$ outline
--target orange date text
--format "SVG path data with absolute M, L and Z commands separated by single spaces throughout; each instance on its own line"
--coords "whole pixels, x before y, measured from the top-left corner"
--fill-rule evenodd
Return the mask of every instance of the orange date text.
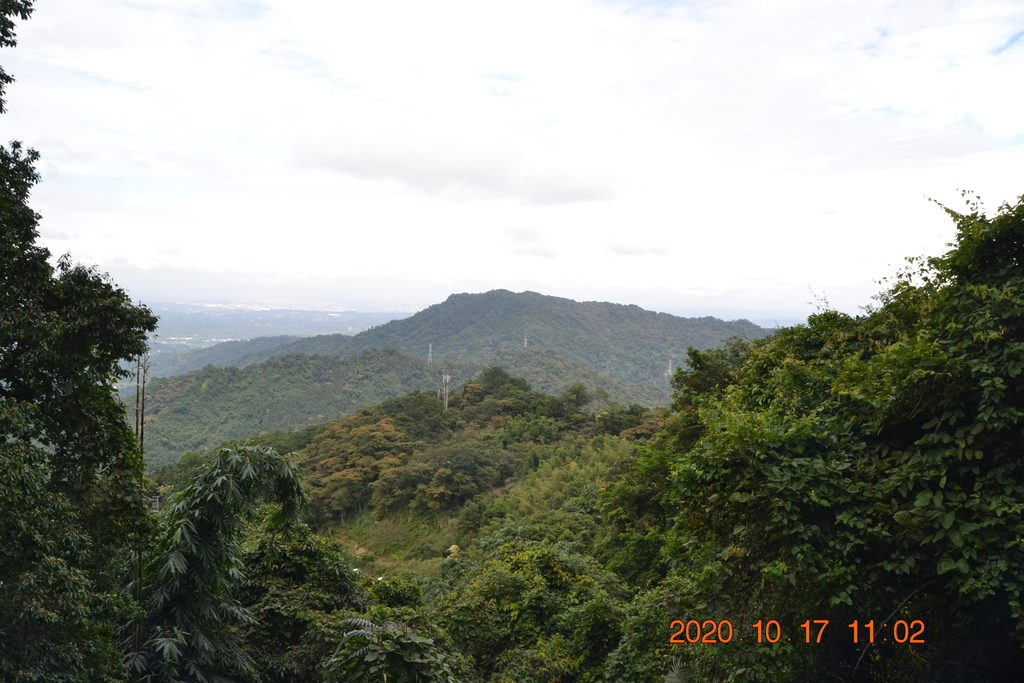
M 795 631 L 786 633 L 778 620 L 760 620 L 748 626 L 734 626 L 731 620 L 684 620 L 678 619 L 670 622 L 669 642 L 676 644 L 719 644 L 745 641 L 759 644 L 785 642 L 822 643 L 830 622 L 826 619 L 805 620 Z M 848 624 L 850 636 L 854 644 L 884 642 L 919 644 L 925 643 L 925 623 L 920 620 L 907 621 L 903 620 L 881 623 L 874 620 L 863 622 L 857 620 Z

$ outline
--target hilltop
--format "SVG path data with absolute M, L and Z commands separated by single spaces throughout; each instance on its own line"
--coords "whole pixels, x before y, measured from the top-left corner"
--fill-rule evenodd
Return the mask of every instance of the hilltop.
M 669 369 L 680 365 L 688 347 L 708 349 L 735 335 L 754 339 L 766 337 L 770 331 L 746 320 L 725 321 L 712 317 L 689 318 L 646 310 L 638 306 L 601 302 L 582 302 L 530 292 L 514 293 L 507 290 L 495 290 L 478 294 L 458 293 L 411 316 L 381 324 L 352 335 L 336 333 L 297 338 L 257 338 L 246 341 L 234 341 L 181 355 L 181 362 L 155 373 L 159 376 L 178 374 L 211 365 L 240 367 L 288 354 L 348 355 L 368 348 L 393 347 L 407 354 L 427 360 L 430 348 L 435 363 L 453 362 L 489 363 L 498 352 L 541 348 L 625 383 L 661 383 Z
M 683 363 L 687 347 L 710 348 L 735 335 L 762 339 L 769 331 L 743 320 L 727 322 L 712 318 L 685 318 L 614 303 L 576 301 L 529 292 L 496 290 L 481 294 L 457 294 L 410 317 L 373 327 L 353 336 L 334 334 L 295 339 L 265 338 L 221 344 L 191 353 L 194 359 L 210 361 L 210 365 L 177 376 L 153 379 L 147 389 L 147 453 L 152 466 L 175 462 L 185 452 L 209 448 L 225 440 L 255 436 L 265 431 L 298 429 L 345 415 L 388 398 L 416 390 L 437 393 L 443 372 L 452 376 L 455 387 L 489 366 L 499 366 L 528 381 L 537 390 L 555 393 L 580 382 L 605 401 L 626 405 L 663 406 L 670 400 L 669 370 Z

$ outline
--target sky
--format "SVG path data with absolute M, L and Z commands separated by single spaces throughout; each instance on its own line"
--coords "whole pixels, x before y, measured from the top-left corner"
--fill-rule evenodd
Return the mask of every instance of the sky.
M 42 181 L 31 195 L 45 247 L 106 272 L 137 300 L 274 305 L 279 307 L 414 311 L 445 299 L 450 293 L 510 289 L 694 315 L 799 319 L 823 304 L 855 315 L 910 256 L 940 254 L 955 232 L 941 206 L 964 208 L 963 189 L 978 194 L 989 212 L 1024 194 L 1024 4 L 1018 0 L 743 0 L 660 2 L 557 0 L 503 2 L 250 0 L 37 0 L 34 16 L 17 26 L 18 47 L 0 51 L 0 63 L 14 78 L 0 135 L 39 150 Z

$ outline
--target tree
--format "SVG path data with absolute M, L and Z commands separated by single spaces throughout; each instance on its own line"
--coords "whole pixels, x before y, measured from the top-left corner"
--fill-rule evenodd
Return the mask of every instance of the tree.
M 245 575 L 239 595 L 240 602 L 252 615 L 255 620 L 241 631 L 245 649 L 253 661 L 257 679 L 266 683 L 316 683 L 323 679 L 323 661 L 332 654 L 336 628 L 328 616 L 338 611 L 362 607 L 366 601 L 365 593 L 358 584 L 359 574 L 352 569 L 353 559 L 339 541 L 313 534 L 303 523 L 288 537 L 265 525 L 243 543 L 241 554 Z M 379 588 L 384 582 L 373 582 L 373 588 Z
M 90 538 L 79 513 L 66 497 L 49 491 L 49 453 L 34 443 L 30 406 L 15 406 L 0 398 L 0 432 L 5 440 L 0 446 L 0 550 L 0 679 L 7 681 L 81 681 L 116 679 L 121 668 L 119 654 L 113 646 L 110 626 L 124 606 L 87 572 Z
M 94 269 L 74 265 L 66 255 L 51 267 L 49 250 L 37 245 L 39 216 L 28 205 L 29 192 L 40 179 L 34 167 L 40 155 L 16 142 L 0 147 L 0 466 L 4 473 L 0 491 L 0 639 L 0 676 L 5 680 L 104 680 L 117 677 L 122 669 L 112 641 L 113 624 L 130 606 L 115 591 L 130 539 L 145 529 L 142 457 L 111 384 L 124 374 L 118 364 L 145 352 L 147 334 L 155 329 L 156 319 L 146 307 L 132 305 L 126 293 Z M 15 46 L 13 17 L 29 18 L 32 0 L 0 0 L 0 47 Z M 0 111 L 4 110 L 3 90 L 13 79 L 0 69 Z
M 16 16 L 26 21 L 33 11 L 33 0 L 0 0 L 0 47 L 16 47 L 16 40 L 14 32 L 14 23 L 11 17 Z M 0 114 L 5 113 L 6 109 L 6 103 L 4 99 L 4 89 L 15 80 L 8 74 L 0 66 Z
M 534 682 L 547 681 L 580 682 L 602 680 L 602 660 L 618 643 L 621 614 L 618 583 L 590 557 L 572 552 L 561 543 L 515 539 L 492 550 L 478 562 L 448 559 L 449 565 L 466 564 L 453 591 L 438 602 L 438 620 L 465 653 L 472 656 L 484 680 Z
M 387 619 L 378 624 L 362 617 L 352 617 L 342 621 L 340 625 L 349 629 L 341 638 L 337 650 L 327 661 L 326 681 L 350 681 L 362 683 L 387 683 L 394 681 L 401 683 L 454 683 L 465 679 L 455 674 L 460 673 L 458 659 L 448 656 L 440 647 L 438 629 L 417 629 L 403 622 Z
M 271 527 L 287 534 L 306 505 L 306 496 L 296 463 L 266 447 L 253 445 L 221 450 L 211 462 L 201 467 L 195 478 L 162 513 L 155 547 L 143 572 L 135 577 L 134 592 L 141 595 L 145 615 L 125 629 L 129 668 L 140 680 L 219 682 L 231 680 L 231 675 L 251 675 L 252 663 L 244 651 L 237 628 L 253 622 L 252 614 L 240 603 L 237 592 L 244 577 L 239 549 L 248 522 L 254 520 L 259 502 L 264 500 L 276 506 L 268 518 Z
M 244 577 L 239 549 L 248 522 L 254 520 L 261 499 L 277 506 L 268 518 L 271 528 L 286 534 L 308 503 L 296 463 L 267 447 L 245 446 L 221 449 L 215 459 L 201 467 L 192 483 L 161 513 L 160 528 L 151 557 L 143 574 L 135 578 L 134 591 L 141 595 L 146 615 L 125 629 L 129 667 L 139 679 L 166 681 L 228 682 L 235 675 L 250 676 L 254 667 L 243 650 L 238 628 L 253 622 L 250 612 L 241 605 L 237 593 Z
M 1024 464 L 1019 455 L 1024 410 L 1024 197 L 989 219 L 974 204 L 969 215 L 948 211 L 959 227 L 956 241 L 945 255 L 912 263 L 879 298 L 878 306 L 858 319 L 828 310 L 754 348 L 728 380 L 734 386 L 717 394 L 712 384 L 696 402 L 696 421 L 675 457 L 681 510 L 673 550 L 691 585 L 690 599 L 708 615 L 728 615 L 735 625 L 771 618 L 802 640 L 801 622 L 829 618 L 831 631 L 817 647 L 799 647 L 785 640 L 755 649 L 738 642 L 716 648 L 690 647 L 689 663 L 708 677 L 810 680 L 831 676 L 841 680 L 1010 681 L 1024 668 L 1024 544 Z M 847 623 L 889 628 L 872 643 L 866 633 L 855 643 Z M 917 638 L 890 630 L 897 621 L 918 631 Z

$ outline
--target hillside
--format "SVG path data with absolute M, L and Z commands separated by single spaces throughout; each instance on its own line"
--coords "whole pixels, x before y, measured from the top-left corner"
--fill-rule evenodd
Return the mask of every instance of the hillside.
M 582 302 L 530 292 L 514 293 L 503 289 L 479 294 L 456 294 L 409 317 L 379 325 L 353 336 L 331 334 L 299 339 L 275 346 L 265 346 L 243 359 L 252 363 L 288 353 L 345 354 L 369 348 L 394 347 L 410 355 L 426 359 L 431 345 L 433 360 L 490 364 L 496 353 L 522 349 L 543 349 L 624 383 L 666 386 L 666 371 L 681 364 L 690 346 L 703 350 L 717 346 L 726 339 L 737 335 L 754 339 L 766 337 L 770 331 L 745 320 L 725 321 L 713 317 L 687 318 L 649 311 L 636 306 L 601 302 Z
M 353 350 L 373 347 L 392 346 L 412 355 L 426 356 L 428 344 L 432 344 L 434 362 L 447 360 L 487 362 L 500 351 L 526 348 L 542 348 L 625 383 L 662 383 L 670 364 L 674 367 L 682 364 L 688 346 L 704 349 L 716 346 L 728 338 L 739 335 L 755 338 L 765 337 L 770 332 L 747 321 L 726 322 L 713 318 L 686 318 L 648 311 L 637 306 L 598 302 L 582 302 L 530 292 L 515 293 L 505 290 L 493 290 L 482 294 L 453 294 L 446 301 L 427 308 L 410 317 L 367 330 L 353 337 L 349 347 Z
M 155 467 L 177 461 L 184 452 L 212 449 L 225 440 L 252 437 L 269 430 L 293 430 L 350 414 L 360 407 L 376 404 L 385 398 L 418 390 L 436 393 L 438 386 L 437 373 L 423 361 L 390 349 L 371 349 L 348 357 L 289 355 L 241 368 L 219 368 L 211 366 L 184 375 L 151 380 L 146 393 L 146 450 L 150 466 Z
M 453 389 L 486 367 L 482 362 L 431 364 L 391 348 L 363 350 L 348 356 L 290 354 L 240 368 L 208 366 L 179 376 L 153 379 L 147 387 L 146 451 L 151 468 L 178 461 L 184 452 L 207 450 L 226 440 L 250 437 L 271 430 L 295 430 L 342 416 L 392 397 L 417 390 L 435 394 L 440 387 L 442 371 L 453 376 Z M 664 405 L 670 396 L 667 384 L 660 387 L 649 385 L 628 385 L 604 376 L 593 369 L 541 349 L 519 349 L 496 354 L 494 363 L 510 368 L 542 392 L 557 393 L 578 382 L 606 400 L 624 404 Z
M 675 377 L 672 411 L 613 406 L 592 412 L 589 392 L 576 386 L 556 396 L 539 395 L 498 367 L 483 372 L 452 395 L 446 411 L 432 394 L 411 394 L 301 433 L 266 435 L 282 446 L 295 449 L 310 492 L 313 525 L 355 551 L 338 575 L 365 574 L 375 605 L 361 612 L 366 633 L 401 621 L 395 638 L 416 628 L 452 666 L 445 682 L 656 681 L 1018 681 L 1024 666 L 1024 524 L 1024 464 L 1020 457 L 1024 359 L 1024 203 L 992 219 L 955 214 L 960 230 L 952 251 L 901 274 L 873 309 L 856 318 L 830 309 L 760 341 L 737 340 L 706 352 L 693 350 Z M 364 640 L 349 646 L 339 629 L 334 641 L 350 672 L 366 655 Z
M 498 365 L 529 382 L 537 391 L 557 393 L 578 382 L 605 402 L 652 406 L 667 405 L 671 394 L 666 370 L 682 363 L 688 345 L 703 349 L 717 345 L 733 335 L 761 338 L 769 332 L 746 321 L 726 322 L 712 318 L 683 318 L 618 304 L 575 301 L 528 292 L 516 294 L 501 289 L 481 294 L 457 294 L 410 317 L 371 328 L 356 335 L 322 335 L 300 339 L 265 338 L 223 344 L 182 354 L 189 363 L 209 363 L 226 367 L 204 367 L 176 377 L 156 378 L 147 388 L 147 452 L 151 467 L 175 461 L 186 451 L 207 449 L 225 440 L 253 436 L 268 430 L 293 430 L 332 419 L 409 391 L 438 392 L 441 373 L 452 374 L 455 387 L 488 366 Z M 427 363 L 428 348 L 432 345 L 432 364 Z

